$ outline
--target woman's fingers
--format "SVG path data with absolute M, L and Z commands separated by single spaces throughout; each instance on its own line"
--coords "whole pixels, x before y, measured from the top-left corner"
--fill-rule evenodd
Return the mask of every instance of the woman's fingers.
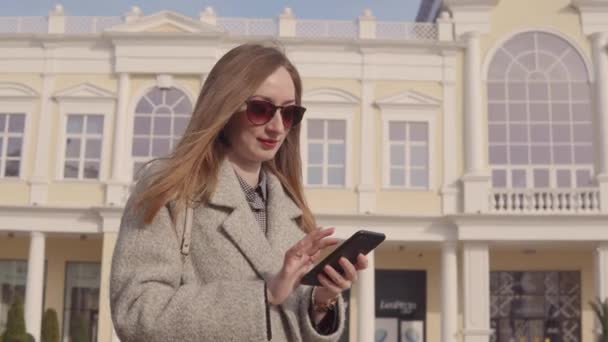
M 340 240 L 333 238 L 327 238 L 334 233 L 335 229 L 333 228 L 328 228 L 326 229 L 318 229 L 310 233 L 303 238 L 290 249 L 293 254 L 299 257 L 303 255 L 314 255 L 318 251 L 330 246 L 337 244 Z
M 332 267 L 328 265 L 327 264 L 324 268 L 324 272 L 328 277 L 340 290 L 341 291 L 350 288 L 352 282 L 346 279 Z
M 362 270 L 367 268 L 368 266 L 368 260 L 366 256 L 362 254 L 359 254 L 357 258 L 357 262 L 355 266 L 356 269 L 358 270 Z
M 342 267 L 344 271 L 344 278 L 352 283 L 353 282 L 357 280 L 357 271 L 354 265 L 347 259 L 343 257 L 341 258 L 340 258 L 339 262 Z
M 342 292 L 342 289 L 340 288 L 325 275 L 323 274 L 319 274 L 317 278 L 322 286 L 326 288 L 330 291 L 335 295 L 336 295 Z

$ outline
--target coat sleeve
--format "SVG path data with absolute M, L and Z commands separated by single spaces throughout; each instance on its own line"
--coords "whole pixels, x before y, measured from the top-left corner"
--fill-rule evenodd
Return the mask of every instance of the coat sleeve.
M 331 342 L 338 341 L 343 332 L 346 323 L 345 318 L 345 307 L 343 298 L 340 294 L 336 307 L 337 311 L 338 327 L 336 331 L 328 335 L 323 335 L 318 332 L 310 315 L 312 300 L 312 286 L 301 286 L 299 315 L 301 322 L 300 326 L 301 326 L 303 341 L 320 342 Z
M 177 240 L 167 208 L 163 207 L 151 224 L 146 225 L 138 214 L 134 212 L 132 204 L 133 196 L 125 208 L 113 256 L 110 283 L 110 299 L 112 318 L 118 336 L 123 342 L 200 341 L 267 341 L 266 320 L 265 285 L 263 281 L 220 281 L 202 284 L 196 282 L 182 283 L 182 262 Z

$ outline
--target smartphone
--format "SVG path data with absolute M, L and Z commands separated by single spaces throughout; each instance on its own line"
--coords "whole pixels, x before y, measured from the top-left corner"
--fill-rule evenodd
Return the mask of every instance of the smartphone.
M 365 255 L 382 243 L 386 238 L 384 234 L 365 230 L 359 230 L 336 248 L 335 250 L 316 265 L 301 280 L 301 284 L 310 285 L 321 286 L 321 285 L 317 278 L 318 274 L 323 273 L 325 265 L 330 265 L 341 274 L 344 274 L 344 271 L 339 263 L 340 258 L 344 257 L 352 263 L 355 264 L 359 254 L 363 254 Z

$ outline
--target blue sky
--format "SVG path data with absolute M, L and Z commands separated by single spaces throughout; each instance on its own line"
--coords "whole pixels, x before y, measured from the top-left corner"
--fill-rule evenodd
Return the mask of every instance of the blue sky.
M 0 0 L 0 16 L 8 16 L 47 15 L 56 3 L 62 3 L 68 15 L 98 15 L 107 16 L 121 15 L 128 11 L 133 5 L 138 5 L 146 15 L 164 9 L 172 10 L 198 18 L 199 12 L 207 6 L 212 6 L 220 16 L 243 17 L 277 17 L 284 7 L 291 7 L 297 17 L 311 19 L 353 19 L 359 16 L 365 8 L 370 8 L 378 20 L 393 21 L 414 21 L 420 4 L 420 0 L 255 0 L 107 0 Z

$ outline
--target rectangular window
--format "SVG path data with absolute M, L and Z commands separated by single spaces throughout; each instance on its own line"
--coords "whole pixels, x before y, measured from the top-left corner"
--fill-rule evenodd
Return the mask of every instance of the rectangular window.
M 389 185 L 392 187 L 399 187 L 419 189 L 429 189 L 429 131 L 427 122 L 395 121 L 389 121 L 388 125 L 389 149 L 389 165 L 390 169 L 389 178 Z
M 6 330 L 6 326 L 9 310 L 16 297 L 19 296 L 25 303 L 25 293 L 27 274 L 27 262 L 20 260 L 0 260 L 0 289 L 1 293 L 0 304 L 0 331 L 4 332 Z
M 65 294 L 64 299 L 63 340 L 68 340 L 68 335 L 72 341 L 78 340 L 95 341 L 97 337 L 98 315 L 99 309 L 100 267 L 100 263 L 67 262 L 66 271 Z
M 20 174 L 22 159 L 22 153 L 24 136 L 25 120 L 25 114 L 21 113 L 0 113 L 0 177 L 13 178 L 18 178 Z
M 63 177 L 67 179 L 98 179 L 99 176 L 102 152 L 102 147 L 104 116 L 100 114 L 68 114 L 67 119 L 65 149 L 65 157 Z
M 307 185 L 328 186 L 334 186 L 336 187 L 345 186 L 346 182 L 346 120 L 338 119 L 307 119 L 307 148 L 308 152 L 307 159 Z

